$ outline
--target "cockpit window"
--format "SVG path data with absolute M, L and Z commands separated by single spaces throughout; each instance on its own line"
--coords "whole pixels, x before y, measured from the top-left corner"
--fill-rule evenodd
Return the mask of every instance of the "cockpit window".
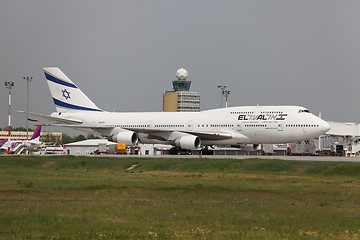
M 310 113 L 310 111 L 306 109 L 302 109 L 297 112 L 301 113 Z

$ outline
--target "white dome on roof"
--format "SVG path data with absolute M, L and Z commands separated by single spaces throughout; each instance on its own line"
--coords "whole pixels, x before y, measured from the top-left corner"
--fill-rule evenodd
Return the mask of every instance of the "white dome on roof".
M 188 73 L 186 69 L 182 68 L 181 68 L 177 70 L 176 75 L 177 79 L 180 80 L 186 80 L 187 76 L 188 78 Z

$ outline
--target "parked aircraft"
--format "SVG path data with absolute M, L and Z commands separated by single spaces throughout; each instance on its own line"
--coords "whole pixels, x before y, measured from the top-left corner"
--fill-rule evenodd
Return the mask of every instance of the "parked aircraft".
M 40 137 L 41 130 L 41 126 L 37 126 L 32 136 L 29 140 L 11 140 L 10 142 L 10 146 L 11 152 L 13 152 L 15 148 L 19 147 L 21 145 L 25 147 L 29 150 L 35 149 L 36 147 L 40 146 L 42 142 L 39 141 Z M 9 143 L 7 139 L 5 139 L 0 142 L 0 149 L 3 150 L 7 150 L 9 145 Z M 2 146 L 1 144 L 2 142 Z
M 219 145 L 242 146 L 248 144 L 285 143 L 306 140 L 319 137 L 330 129 L 329 124 L 309 112 L 306 108 L 298 106 L 243 106 L 223 108 L 196 112 L 129 112 L 125 113 L 104 111 L 95 105 L 59 68 L 44 68 L 45 75 L 56 109 L 50 116 L 34 113 L 28 113 L 36 117 L 41 117 L 51 121 L 53 126 L 71 127 L 77 129 L 96 132 L 115 142 L 120 142 L 135 146 L 140 141 L 144 143 L 155 143 L 168 144 L 185 149 L 196 149 L 203 145 Z

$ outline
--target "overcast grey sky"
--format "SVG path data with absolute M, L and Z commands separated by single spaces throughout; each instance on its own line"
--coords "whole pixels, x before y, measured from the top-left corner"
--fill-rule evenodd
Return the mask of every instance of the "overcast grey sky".
M 162 111 L 162 92 L 172 89 L 171 81 L 176 79 L 175 74 L 178 68 L 183 67 L 188 70 L 193 89 L 200 92 L 202 110 L 220 107 L 220 95 L 217 85 L 222 84 L 229 86 L 231 92 L 229 105 L 298 105 L 306 107 L 316 115 L 321 112 L 324 119 L 347 122 L 360 122 L 360 110 L 358 106 L 360 81 L 360 0 L 304 0 L 300 1 L 282 0 L 250 0 L 246 1 L 190 0 L 172 1 L 166 0 L 96 1 L 0 0 L 0 74 L 1 78 L 0 99 L 0 127 L 7 127 L 8 94 L 3 81 L 14 81 L 12 112 L 13 127 L 26 126 L 25 117 L 14 110 L 26 110 L 26 83 L 22 76 L 34 76 L 30 86 L 30 111 L 49 114 L 55 110 L 41 67 L 57 66 L 85 92 L 100 108 L 110 111 Z

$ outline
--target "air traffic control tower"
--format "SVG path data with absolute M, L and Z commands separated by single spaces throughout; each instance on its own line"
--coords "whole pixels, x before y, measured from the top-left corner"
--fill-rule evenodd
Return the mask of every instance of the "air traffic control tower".
M 191 81 L 187 80 L 188 72 L 183 68 L 179 68 L 176 73 L 177 80 L 172 81 L 173 87 L 173 91 L 166 91 L 163 95 L 163 112 L 196 112 L 200 111 L 200 96 L 199 92 L 194 91 L 190 91 Z

